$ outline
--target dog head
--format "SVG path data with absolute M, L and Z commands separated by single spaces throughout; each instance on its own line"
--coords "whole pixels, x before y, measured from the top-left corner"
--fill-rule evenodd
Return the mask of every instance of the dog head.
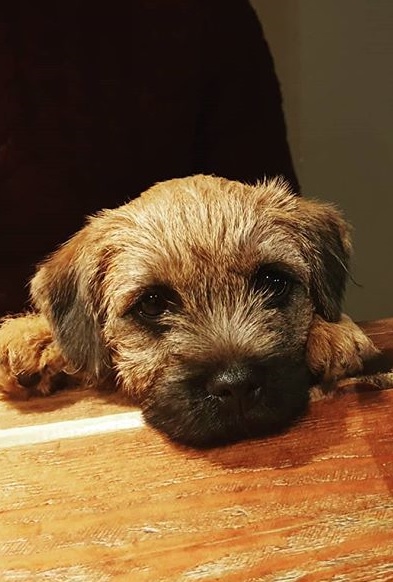
M 327 321 L 336 321 L 340 315 L 350 249 L 348 228 L 340 215 L 332 206 L 293 196 L 285 182 L 274 180 L 251 186 L 210 176 L 196 176 L 159 183 L 137 199 L 117 209 L 102 211 L 40 267 L 32 283 L 32 296 L 35 304 L 47 317 L 65 356 L 74 366 L 98 382 L 113 369 L 120 386 L 140 404 L 147 420 L 174 439 L 200 447 L 263 434 L 280 428 L 301 413 L 307 404 L 310 376 L 306 363 L 306 348 L 309 329 L 316 314 Z

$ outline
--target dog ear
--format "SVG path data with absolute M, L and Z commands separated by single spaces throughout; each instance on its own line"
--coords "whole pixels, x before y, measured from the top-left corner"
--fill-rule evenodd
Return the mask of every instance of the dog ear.
M 341 214 L 333 205 L 304 199 L 298 199 L 301 216 L 301 237 L 303 244 L 303 251 L 307 261 L 311 267 L 311 293 L 313 297 L 317 313 L 327 321 L 335 322 L 340 319 L 344 294 L 349 271 L 349 265 L 352 249 L 350 227 Z
M 109 356 L 101 332 L 102 321 L 104 317 L 102 295 L 102 280 L 108 258 L 109 251 L 102 248 L 102 243 L 99 238 L 99 229 L 94 228 L 95 221 L 101 221 L 100 217 L 90 218 L 90 223 L 41 264 L 31 283 L 31 295 L 34 306 L 45 315 L 51 326 L 55 337 L 65 357 L 78 370 L 86 372 L 88 376 L 97 378 L 103 376 L 109 365 Z

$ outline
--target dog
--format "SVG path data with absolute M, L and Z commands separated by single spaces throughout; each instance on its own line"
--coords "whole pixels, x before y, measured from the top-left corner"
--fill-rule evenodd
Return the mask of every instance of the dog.
M 360 329 L 341 310 L 351 254 L 350 229 L 340 212 L 329 204 L 296 196 L 280 177 L 251 185 L 212 176 L 199 175 L 157 183 L 140 197 L 116 209 L 104 210 L 89 219 L 85 227 L 40 265 L 30 285 L 34 311 L 4 320 L 0 329 L 0 388 L 9 398 L 43 395 L 76 383 L 114 384 L 140 406 L 147 422 L 178 442 L 197 447 L 215 446 L 282 430 L 306 411 L 313 385 L 318 384 L 328 390 L 341 378 L 360 373 L 364 362 L 378 351 Z

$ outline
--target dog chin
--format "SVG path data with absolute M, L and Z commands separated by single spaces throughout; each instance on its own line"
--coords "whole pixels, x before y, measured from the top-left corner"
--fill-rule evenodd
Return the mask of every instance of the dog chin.
M 286 380 L 276 381 L 275 374 L 272 374 L 271 382 L 266 383 L 261 393 L 251 407 L 230 404 L 222 398 L 210 395 L 204 387 L 204 383 L 201 377 L 168 383 L 162 382 L 157 385 L 152 393 L 141 404 L 146 422 L 151 426 L 167 434 L 172 441 L 198 448 L 209 448 L 277 433 L 288 427 L 306 411 L 309 399 L 309 389 L 312 382 L 309 373 L 304 367 L 291 371 Z

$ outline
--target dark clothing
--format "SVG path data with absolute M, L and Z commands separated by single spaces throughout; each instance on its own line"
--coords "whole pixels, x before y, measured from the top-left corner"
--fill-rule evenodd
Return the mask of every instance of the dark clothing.
M 246 0 L 137 0 L 108 3 L 13 0 L 0 8 L 0 233 L 1 239 L 0 312 L 20 310 L 27 297 L 26 285 L 36 263 L 83 225 L 85 215 L 104 207 L 114 207 L 135 196 L 157 181 L 197 173 L 209 173 L 252 182 L 267 175 L 283 174 L 298 188 L 287 142 L 279 88 L 270 54 L 257 18 Z

